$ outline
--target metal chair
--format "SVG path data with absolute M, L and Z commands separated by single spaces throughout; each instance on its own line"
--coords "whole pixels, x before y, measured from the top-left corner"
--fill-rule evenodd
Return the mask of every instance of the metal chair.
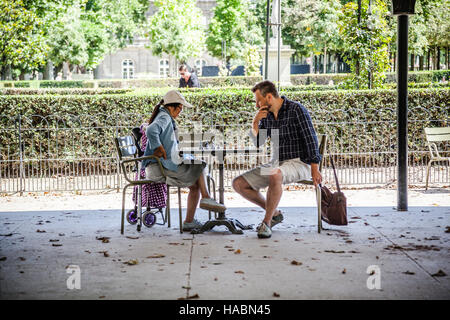
M 436 142 L 446 142 L 450 141 L 450 127 L 443 127 L 439 128 L 424 128 L 429 149 L 430 153 L 430 160 L 427 165 L 426 186 L 426 191 L 428 188 L 428 184 L 431 166 L 432 162 L 443 161 L 448 161 L 450 164 L 450 157 L 444 157 L 440 155 Z
M 129 177 L 129 171 L 126 167 L 126 164 L 135 162 L 138 172 L 138 178 L 141 168 L 141 164 L 144 159 L 155 159 L 159 165 L 161 171 L 164 177 L 165 175 L 165 171 L 158 157 L 152 155 L 139 157 L 139 150 L 137 147 L 133 136 L 124 136 L 122 137 L 117 137 L 114 139 L 122 172 L 128 184 L 124 186 L 123 191 L 122 205 L 121 226 L 121 234 L 125 233 L 124 232 L 125 200 L 126 189 L 131 186 L 139 186 L 138 199 L 138 217 L 139 221 L 138 230 L 140 230 L 142 223 L 142 210 L 141 197 L 140 199 L 142 185 L 150 183 L 154 183 L 154 181 L 146 179 L 131 180 Z M 168 222 L 168 227 L 170 227 L 170 186 L 167 184 L 168 192 L 166 210 L 164 220 Z M 179 186 L 178 189 L 179 211 L 180 218 L 182 209 L 181 204 L 181 194 Z M 182 223 L 180 219 L 180 231 L 181 229 Z
M 316 186 L 315 189 L 317 202 L 318 216 L 318 233 L 320 233 L 323 228 L 322 227 L 321 206 L 321 190 L 320 186 Z M 326 150 L 327 136 L 325 135 L 319 135 L 320 139 L 319 149 L 319 153 L 323 156 L 319 164 L 319 170 L 321 173 L 322 169 L 323 163 L 325 156 Z M 296 182 L 298 183 L 308 185 L 313 185 L 313 183 L 312 179 L 310 180 L 303 180 Z

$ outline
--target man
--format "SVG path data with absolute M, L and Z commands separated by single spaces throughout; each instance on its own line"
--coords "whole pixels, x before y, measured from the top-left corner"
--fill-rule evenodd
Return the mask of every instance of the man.
M 246 172 L 233 180 L 233 188 L 246 199 L 265 209 L 265 217 L 257 229 L 259 238 L 270 238 L 272 233 L 272 227 L 284 220 L 280 211 L 276 210 L 282 194 L 282 184 L 287 184 L 299 181 L 312 179 L 315 186 L 321 183 L 322 179 L 318 166 L 321 159 L 318 148 L 318 140 L 309 114 L 306 108 L 298 102 L 290 100 L 283 96 L 279 96 L 274 84 L 269 81 L 262 81 L 251 88 L 255 96 L 257 111 L 253 120 L 250 135 L 257 146 L 259 141 L 271 136 L 272 145 L 278 141 L 278 145 L 274 148 L 279 161 L 273 160 L 269 163 Z M 258 189 L 268 187 L 266 200 Z
M 179 67 L 180 77 L 181 75 L 179 82 L 179 88 L 190 87 L 188 88 L 196 87 L 200 87 L 200 85 L 196 74 L 188 72 L 187 67 L 187 66 L 183 64 Z

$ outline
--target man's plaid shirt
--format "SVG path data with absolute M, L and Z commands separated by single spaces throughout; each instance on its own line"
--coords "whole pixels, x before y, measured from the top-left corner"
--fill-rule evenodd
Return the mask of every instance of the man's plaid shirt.
M 260 120 L 258 137 L 254 137 L 254 142 L 259 141 L 259 136 L 262 132 L 261 129 L 267 129 L 267 137 L 271 137 L 271 140 L 274 141 L 275 132 L 272 132 L 272 129 L 278 129 L 279 155 L 278 161 L 281 161 L 298 158 L 302 161 L 308 164 L 315 163 L 319 163 L 322 157 L 319 153 L 318 144 L 318 139 L 313 126 L 311 118 L 306 108 L 298 102 L 287 99 L 284 95 L 281 97 L 284 101 L 278 113 L 278 119 L 275 119 L 273 113 L 269 112 L 267 117 Z

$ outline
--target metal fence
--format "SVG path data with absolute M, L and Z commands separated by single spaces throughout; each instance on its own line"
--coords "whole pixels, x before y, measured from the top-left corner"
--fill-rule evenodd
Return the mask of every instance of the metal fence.
M 122 189 L 124 182 L 118 164 L 113 138 L 120 135 L 129 135 L 132 128 L 138 126 L 148 119 L 140 114 L 102 114 L 77 116 L 68 114 L 44 116 L 36 115 L 0 116 L 0 193 L 9 193 Z M 326 183 L 334 183 L 329 161 L 331 156 L 335 161 L 340 182 L 343 186 L 365 185 L 383 185 L 396 183 L 396 119 L 388 119 L 373 121 L 367 118 L 364 109 L 350 117 L 354 121 L 340 121 L 342 110 L 336 110 L 333 114 L 321 115 L 320 119 L 331 119 L 326 122 L 313 121 L 317 132 L 328 134 L 328 142 L 322 174 Z M 252 146 L 248 136 L 252 115 L 244 112 L 236 114 L 224 121 L 219 114 L 211 113 L 194 116 L 185 110 L 179 120 L 179 131 L 194 132 L 217 132 L 223 140 L 215 142 L 230 148 Z M 414 185 L 424 184 L 429 153 L 423 128 L 433 126 L 449 126 L 449 108 L 436 107 L 439 111 L 420 110 L 421 113 L 439 114 L 439 119 L 426 118 L 421 120 L 414 118 L 414 109 L 410 109 L 409 132 L 409 156 L 408 183 Z M 269 159 L 270 153 L 265 153 L 258 158 L 254 155 L 227 155 L 225 159 L 225 186 L 230 188 L 233 177 Z M 433 163 L 430 175 L 430 183 L 449 184 L 450 180 L 449 162 Z M 449 156 L 449 143 L 444 143 L 439 146 L 445 156 Z M 217 169 L 217 163 L 211 161 L 211 167 Z M 218 171 L 213 169 L 213 174 L 217 175 Z

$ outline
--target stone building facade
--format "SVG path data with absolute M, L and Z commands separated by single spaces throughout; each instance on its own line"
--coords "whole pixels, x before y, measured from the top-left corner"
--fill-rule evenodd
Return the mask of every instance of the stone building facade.
M 161 57 L 152 55 L 151 50 L 145 47 L 150 43 L 148 39 L 141 37 L 136 37 L 131 45 L 126 47 L 106 56 L 104 60 L 100 63 L 95 71 L 97 79 L 142 79 L 163 78 L 168 76 L 172 70 L 169 69 L 169 58 L 166 54 Z M 202 10 L 203 16 L 203 22 L 206 28 L 213 16 L 216 4 L 216 0 L 197 0 L 197 6 Z M 187 64 L 191 67 L 195 67 L 200 76 L 201 74 L 201 67 L 207 65 L 216 65 L 219 61 L 205 52 L 201 57 L 188 59 Z M 156 11 L 151 0 L 149 9 L 146 15 L 149 17 Z M 174 70 L 176 75 L 177 70 Z

